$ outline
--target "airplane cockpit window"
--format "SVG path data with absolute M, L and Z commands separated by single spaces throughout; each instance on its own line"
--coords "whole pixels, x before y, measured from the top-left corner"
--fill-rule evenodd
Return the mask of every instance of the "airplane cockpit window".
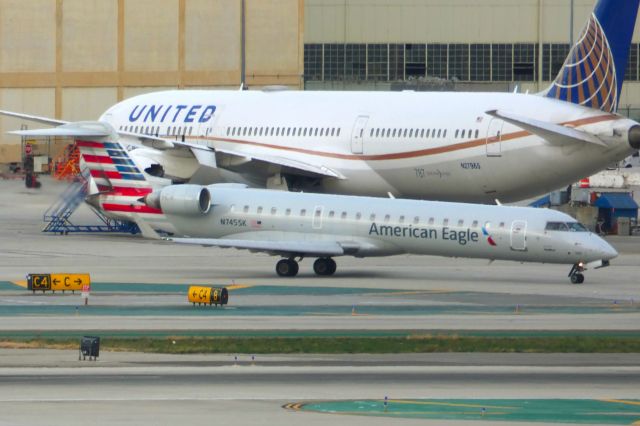
M 570 232 L 589 232 L 587 228 L 582 224 L 578 222 L 571 222 L 567 223 Z
M 569 230 L 565 222 L 547 222 L 545 229 L 545 230 L 552 231 L 567 231 Z

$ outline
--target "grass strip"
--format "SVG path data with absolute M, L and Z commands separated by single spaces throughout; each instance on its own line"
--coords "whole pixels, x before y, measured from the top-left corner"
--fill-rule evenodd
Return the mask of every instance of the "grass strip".
M 596 336 L 542 337 L 488 337 L 410 335 L 403 337 L 196 337 L 172 336 L 161 338 L 117 338 L 107 337 L 101 339 L 101 350 L 178 354 L 228 353 L 249 354 L 295 354 L 310 353 L 333 354 L 358 353 L 380 354 L 391 353 L 477 352 L 490 353 L 640 353 L 640 339 Z M 41 339 L 10 339 L 0 340 L 0 348 L 37 348 L 78 349 L 78 339 Z

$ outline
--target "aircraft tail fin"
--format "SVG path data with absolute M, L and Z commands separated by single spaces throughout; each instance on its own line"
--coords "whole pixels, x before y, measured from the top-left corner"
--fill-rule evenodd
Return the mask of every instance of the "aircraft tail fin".
M 577 41 L 572 48 L 556 79 L 546 91 L 545 96 L 613 113 L 617 110 L 626 68 L 640 0 L 598 0 L 592 13 Z
M 163 214 L 161 210 L 148 206 L 139 200 L 153 191 L 153 186 L 146 178 L 143 173 L 120 143 L 99 140 L 76 140 L 82 159 L 86 165 L 92 178 L 96 184 L 100 200 L 100 206 L 106 213 L 129 219 L 136 214 L 143 214 L 156 215 Z

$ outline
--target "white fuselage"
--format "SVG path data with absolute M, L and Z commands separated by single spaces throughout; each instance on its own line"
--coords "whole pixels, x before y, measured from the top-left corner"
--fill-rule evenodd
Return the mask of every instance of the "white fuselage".
M 548 222 L 577 223 L 570 216 L 553 210 L 516 207 L 362 197 L 284 192 L 271 190 L 227 188 L 216 184 L 207 187 L 211 197 L 211 208 L 204 214 L 171 214 L 165 211 L 163 219 L 153 227 L 173 232 L 174 236 L 273 242 L 328 241 L 335 242 L 346 248 L 344 254 L 360 257 L 393 255 L 404 253 L 551 263 L 572 264 L 610 259 L 618 254 L 607 242 L 591 232 L 579 232 L 548 230 Z
M 476 202 L 510 201 L 528 198 L 574 182 L 630 155 L 634 151 L 625 140 L 616 141 L 614 129 L 627 129 L 633 122 L 623 117 L 540 96 L 508 93 L 376 92 L 218 91 L 198 90 L 157 92 L 128 99 L 110 108 L 100 119 L 109 123 L 118 131 L 164 136 L 217 149 L 243 153 L 250 159 L 251 155 L 284 158 L 337 171 L 344 179 L 322 178 L 317 186 L 309 188 L 291 178 L 292 186 L 309 191 L 381 196 L 389 192 L 398 197 Z M 537 120 L 561 124 L 613 139 L 606 147 L 569 140 L 562 145 L 552 144 L 539 137 L 485 113 L 496 109 L 511 112 Z M 272 174 L 286 175 L 286 170 L 273 167 L 258 172 L 244 169 L 240 163 L 235 170 L 245 174 L 249 182 L 261 187 Z

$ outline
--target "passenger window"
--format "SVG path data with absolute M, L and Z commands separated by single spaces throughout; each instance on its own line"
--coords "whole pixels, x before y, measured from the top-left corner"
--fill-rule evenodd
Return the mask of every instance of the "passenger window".
M 320 131 L 320 136 L 323 137 L 324 135 L 324 128 L 321 128 Z
M 372 213 L 371 215 L 370 213 L 370 217 L 369 220 L 373 222 L 374 220 L 375 222 L 376 216 L 376 215 Z
M 372 128 L 370 131 L 370 135 L 368 136 L 373 137 L 374 133 L 374 129 Z
M 346 219 L 347 217 L 347 212 L 343 211 L 341 214 L 341 219 Z
M 435 219 L 432 217 L 431 217 L 428 222 L 429 225 L 433 225 L 435 223 Z
M 329 218 L 333 218 L 335 216 L 335 212 L 334 211 L 330 211 L 328 216 Z
M 463 221 L 462 219 L 458 221 L 458 227 L 462 227 L 464 224 L 464 219 Z
M 271 209 L 271 213 L 272 215 L 276 215 L 277 211 L 277 208 L 276 207 L 272 207 Z
M 356 212 L 355 218 L 356 220 L 360 220 L 362 216 L 362 215 L 359 211 L 357 214 Z
M 445 218 L 443 222 L 443 226 L 448 226 L 449 220 L 448 218 Z
M 257 209 L 257 213 L 260 214 L 262 213 L 263 209 L 263 207 L 259 206 Z
M 475 131 L 475 138 L 478 138 L 479 136 L 479 131 L 477 128 Z
M 420 223 L 419 222 L 419 217 L 417 216 L 415 217 L 414 218 L 413 223 L 416 224 Z
M 401 137 L 406 138 L 407 136 L 407 129 L 404 129 L 403 134 L 403 136 Z
M 304 217 L 305 215 L 306 217 L 306 209 L 302 209 L 300 212 L 300 216 Z
M 322 208 L 316 208 L 315 213 L 315 217 L 318 218 L 320 217 L 322 212 Z
M 421 129 L 420 133 L 420 137 L 423 138 L 424 136 L 425 130 L 423 129 Z
M 337 135 L 335 136 L 340 136 L 340 132 L 341 130 L 339 127 L 337 130 Z
M 386 214 L 388 215 L 385 215 L 384 220 L 384 222 L 389 222 L 390 220 L 390 215 Z
M 456 138 L 458 138 L 459 132 L 459 130 L 456 130 L 454 136 Z
M 245 213 L 248 213 L 249 211 L 249 206 L 247 205 L 245 205 L 243 209 L 244 214 Z
M 399 218 L 399 223 L 404 223 L 405 219 L 405 216 L 401 215 Z
M 499 228 L 503 228 L 505 227 L 505 223 L 504 222 L 500 222 L 499 227 Z
M 393 137 L 397 136 L 396 135 L 396 129 L 393 129 L 392 136 Z
M 286 217 L 287 216 L 290 216 L 291 212 L 291 209 L 289 208 L 287 208 L 285 212 Z
M 375 136 L 378 137 L 379 137 L 380 133 L 380 129 L 378 129 L 380 128 L 376 129 Z
M 303 136 L 307 136 L 307 128 L 304 128 L 303 135 Z
M 442 137 L 445 138 L 446 138 L 447 134 L 447 129 L 445 129 L 444 128 Z
M 474 220 L 472 224 L 472 228 L 476 228 L 478 225 L 478 221 L 476 220 Z

